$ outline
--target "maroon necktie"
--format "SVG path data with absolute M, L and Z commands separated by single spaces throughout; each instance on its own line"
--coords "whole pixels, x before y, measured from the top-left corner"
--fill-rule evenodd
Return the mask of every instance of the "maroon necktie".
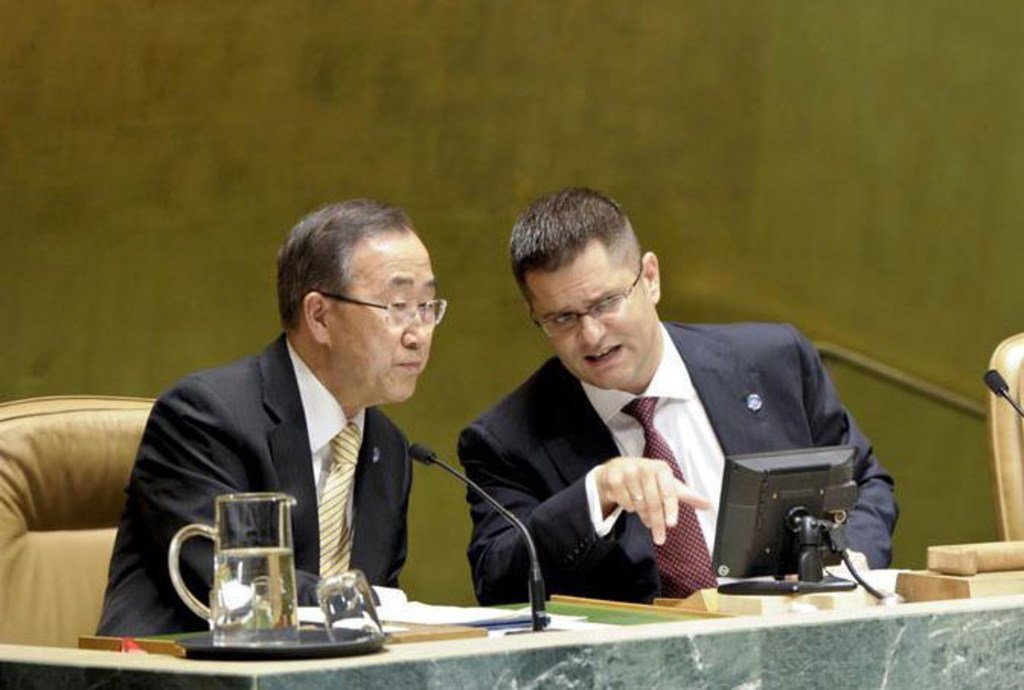
M 717 581 L 712 571 L 711 561 L 702 530 L 694 510 L 691 506 L 680 502 L 677 526 L 666 530 L 666 540 L 662 546 L 655 546 L 662 588 L 662 596 L 678 598 L 685 597 L 697 590 L 717 586 Z M 621 408 L 624 413 L 635 418 L 643 428 L 645 443 L 643 454 L 646 458 L 664 460 L 672 469 L 674 476 L 681 481 L 685 480 L 673 453 L 664 437 L 655 429 L 653 421 L 658 398 L 640 396 Z

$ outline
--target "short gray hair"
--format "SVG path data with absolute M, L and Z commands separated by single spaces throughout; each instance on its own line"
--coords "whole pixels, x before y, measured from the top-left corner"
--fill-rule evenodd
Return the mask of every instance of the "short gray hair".
M 293 227 L 277 255 L 277 288 L 279 312 L 282 325 L 287 331 L 298 325 L 302 301 L 310 291 L 320 290 L 344 293 L 351 280 L 350 258 L 355 246 L 364 239 L 377 235 L 396 232 L 415 232 L 408 216 L 400 207 L 369 199 L 355 199 L 325 206 L 305 216 Z

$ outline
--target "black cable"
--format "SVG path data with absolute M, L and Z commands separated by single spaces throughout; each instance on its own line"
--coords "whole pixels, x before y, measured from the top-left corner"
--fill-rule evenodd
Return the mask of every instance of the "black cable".
M 885 594 L 876 589 L 865 580 L 854 566 L 850 559 L 848 549 L 842 550 L 842 559 L 848 570 L 859 585 L 880 602 L 889 599 L 895 595 Z

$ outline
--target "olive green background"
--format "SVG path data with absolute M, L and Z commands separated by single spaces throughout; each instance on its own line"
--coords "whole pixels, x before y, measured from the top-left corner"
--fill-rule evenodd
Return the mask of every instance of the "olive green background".
M 842 344 L 982 402 L 981 374 L 997 341 L 1024 328 L 1021 258 L 1024 250 L 1024 5 L 1013 2 L 546 2 L 533 0 L 460 2 L 182 2 L 1 0 L 0 9 L 0 400 L 67 392 L 154 396 L 185 373 L 256 352 L 277 335 L 272 258 L 284 234 L 302 214 L 327 201 L 358 196 L 382 197 L 407 207 L 428 246 L 450 310 L 414 400 L 389 410 L 409 434 L 451 458 L 459 428 L 525 377 L 549 351 L 527 319 L 507 269 L 506 242 L 514 218 L 532 198 L 566 184 L 586 184 L 605 190 L 625 205 L 643 242 L 663 261 L 663 317 L 684 320 L 760 319 L 793 321 L 814 339 Z M 896 479 L 903 513 L 896 534 L 897 565 L 921 566 L 926 544 L 994 539 L 985 423 L 835 364 L 836 385 Z M 461 490 L 439 471 L 416 467 L 405 589 L 417 600 L 464 603 L 473 599 L 464 552 L 470 530 Z

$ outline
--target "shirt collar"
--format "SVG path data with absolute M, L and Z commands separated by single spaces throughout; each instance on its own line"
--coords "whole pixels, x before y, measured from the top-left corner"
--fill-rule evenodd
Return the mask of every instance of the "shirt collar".
M 682 357 L 663 324 L 661 330 L 663 342 L 662 358 L 650 383 L 640 397 L 653 397 L 683 401 L 687 401 L 696 398 L 696 392 Z M 628 392 L 614 389 L 602 389 L 585 382 L 581 382 L 585 393 L 597 413 L 605 423 L 621 411 L 622 407 L 638 396 Z
M 309 368 L 286 339 L 288 353 L 294 369 L 305 418 L 310 448 L 314 454 L 326 445 L 351 421 L 357 425 L 361 434 L 366 410 L 361 410 L 349 420 L 337 400 Z

